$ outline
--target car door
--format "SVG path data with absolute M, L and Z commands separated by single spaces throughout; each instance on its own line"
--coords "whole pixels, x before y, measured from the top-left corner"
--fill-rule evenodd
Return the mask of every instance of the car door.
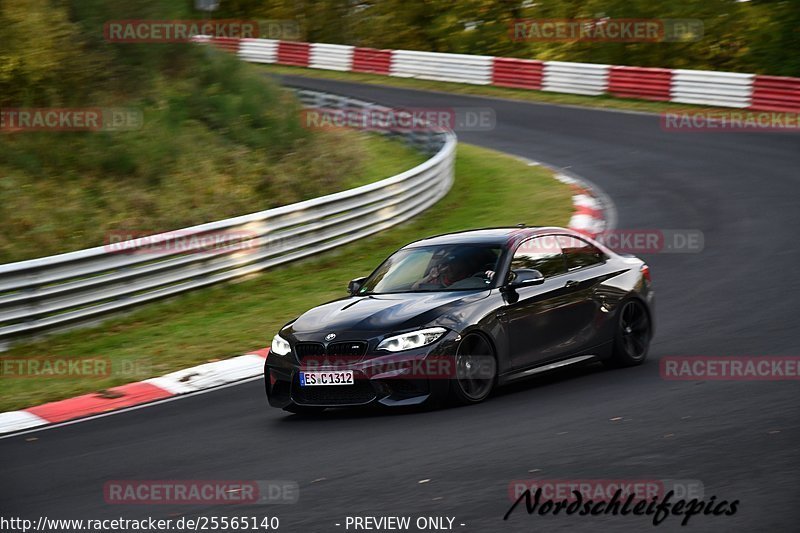
M 568 314 L 573 334 L 569 344 L 570 353 L 585 352 L 600 343 L 600 334 L 608 317 L 602 297 L 598 291 L 604 281 L 609 275 L 605 253 L 584 239 L 570 235 L 559 235 L 557 238 L 566 262 L 567 271 L 564 284 L 572 290 L 571 304 L 572 308 Z
M 535 237 L 522 242 L 513 253 L 510 265 L 511 270 L 524 268 L 540 270 L 546 280 L 540 285 L 522 287 L 506 292 L 506 305 L 501 314 L 506 327 L 511 360 L 513 368 L 524 368 L 558 358 L 572 348 L 571 341 L 574 336 L 571 315 L 576 307 L 574 288 L 566 286 L 567 265 L 557 238 L 551 235 Z

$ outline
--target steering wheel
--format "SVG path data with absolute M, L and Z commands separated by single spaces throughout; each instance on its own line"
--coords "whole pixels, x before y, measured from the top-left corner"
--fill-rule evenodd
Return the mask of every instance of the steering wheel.
M 487 271 L 494 271 L 494 263 L 486 263 L 483 267 L 483 269 L 474 273 L 471 277 L 477 277 L 485 279 L 489 279 L 487 275 L 486 274 Z

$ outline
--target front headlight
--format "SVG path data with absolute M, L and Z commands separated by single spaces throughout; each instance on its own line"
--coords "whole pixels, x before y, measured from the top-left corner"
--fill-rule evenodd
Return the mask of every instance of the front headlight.
M 270 352 L 280 356 L 284 356 L 290 353 L 291 349 L 289 343 L 284 339 L 280 335 L 276 334 L 273 339 Z
M 444 328 L 438 327 L 434 327 L 402 334 L 386 338 L 377 347 L 378 350 L 386 350 L 391 352 L 395 352 L 413 349 L 428 345 L 434 342 L 444 335 L 448 331 Z

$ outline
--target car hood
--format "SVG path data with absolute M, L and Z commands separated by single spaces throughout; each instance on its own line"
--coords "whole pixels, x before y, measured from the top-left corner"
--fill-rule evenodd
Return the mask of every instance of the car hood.
M 349 297 L 324 304 L 309 310 L 288 326 L 289 332 L 306 340 L 319 340 L 315 334 L 336 333 L 340 339 L 356 336 L 363 333 L 380 334 L 409 329 L 429 324 L 435 320 L 442 325 L 459 320 L 459 309 L 464 305 L 484 298 L 490 294 L 488 290 L 472 291 L 388 294 Z

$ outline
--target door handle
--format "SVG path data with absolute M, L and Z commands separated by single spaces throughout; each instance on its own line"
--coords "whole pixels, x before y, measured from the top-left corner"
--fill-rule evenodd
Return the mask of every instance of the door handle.
M 565 288 L 572 288 L 578 286 L 580 282 L 576 280 L 568 280 L 565 284 Z

